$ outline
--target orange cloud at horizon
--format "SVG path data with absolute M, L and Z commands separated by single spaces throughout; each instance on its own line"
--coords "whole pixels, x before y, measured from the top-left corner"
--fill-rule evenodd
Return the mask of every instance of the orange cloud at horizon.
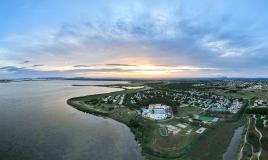
M 104 72 L 84 73 L 79 73 L 77 74 L 81 76 L 92 77 L 96 77 L 117 78 L 166 78 L 185 77 L 197 77 L 197 76 L 201 77 L 205 77 L 207 75 L 202 75 L 195 72 L 198 71 L 205 69 L 213 70 L 213 69 L 197 67 L 183 66 L 177 66 L 173 67 L 167 66 L 158 66 L 148 65 L 144 65 L 142 66 L 125 66 L 115 67 L 118 69 L 122 69 L 122 71 L 118 72 L 114 71 L 108 72 Z
M 83 77 L 106 78 L 166 78 L 187 77 L 202 77 L 206 76 L 199 73 L 198 71 L 207 70 L 215 70 L 215 68 L 206 68 L 194 66 L 176 66 L 154 65 L 149 64 L 143 65 L 139 65 L 117 64 L 103 64 L 101 65 L 83 66 L 79 67 L 75 67 L 70 65 L 62 66 L 42 66 L 38 68 L 38 70 L 45 71 L 55 71 L 66 72 L 70 73 L 75 76 Z

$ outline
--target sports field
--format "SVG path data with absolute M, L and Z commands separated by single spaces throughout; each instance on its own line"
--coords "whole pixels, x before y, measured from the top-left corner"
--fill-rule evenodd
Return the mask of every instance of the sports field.
M 203 121 L 212 121 L 214 118 L 215 117 L 205 116 L 200 116 L 199 119 Z

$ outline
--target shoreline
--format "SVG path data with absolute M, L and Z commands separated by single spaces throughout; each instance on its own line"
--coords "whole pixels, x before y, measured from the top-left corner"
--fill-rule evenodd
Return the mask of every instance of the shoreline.
M 220 122 L 213 128 L 208 128 L 208 131 L 203 135 L 195 136 L 188 144 L 175 149 L 169 152 L 160 151 L 147 144 L 147 141 L 152 139 L 153 130 L 161 123 L 165 123 L 166 122 L 155 123 L 157 122 L 147 119 L 143 118 L 134 110 L 132 110 L 127 107 L 118 105 L 113 105 L 116 107 L 112 110 L 108 110 L 105 108 L 103 109 L 101 104 L 94 105 L 90 104 L 92 99 L 100 99 L 106 96 L 114 96 L 119 94 L 123 94 L 132 93 L 144 90 L 145 89 L 127 89 L 121 88 L 121 91 L 117 91 L 99 94 L 90 95 L 71 98 L 67 100 L 67 104 L 76 109 L 85 113 L 91 114 L 96 116 L 100 116 L 104 118 L 109 118 L 125 125 L 128 127 L 134 136 L 136 141 L 141 149 L 141 152 L 144 159 L 165 160 L 171 159 L 175 160 L 188 159 L 196 155 L 195 151 L 199 152 L 196 146 L 202 146 L 206 144 L 209 136 L 213 135 L 215 130 L 219 131 L 223 131 L 226 126 L 232 125 L 227 128 L 237 128 L 238 123 L 241 123 L 241 117 L 234 119 L 231 121 Z M 221 156 L 225 153 L 231 139 L 233 135 L 234 130 L 231 129 L 228 133 L 229 136 L 224 137 L 225 141 L 226 142 L 222 144 L 222 148 L 213 156 Z M 116 88 L 117 85 L 109 86 L 102 86 L 100 87 L 109 87 Z
M 82 112 L 105 118 L 109 118 L 122 124 L 127 126 L 131 132 L 134 136 L 135 140 L 137 143 L 142 155 L 145 160 L 146 155 L 147 156 L 154 159 L 156 158 L 159 159 L 168 159 L 175 159 L 183 157 L 183 153 L 179 153 L 179 155 L 175 156 L 170 156 L 163 154 L 158 153 L 143 145 L 144 143 L 141 136 L 140 132 L 138 130 L 143 127 L 140 127 L 137 129 L 135 125 L 133 125 L 130 123 L 126 122 L 125 117 L 115 117 L 112 113 L 106 112 L 101 110 L 93 109 L 94 106 L 85 105 L 78 102 L 85 98 L 92 97 L 104 96 L 108 94 L 116 94 L 122 92 L 127 91 L 133 92 L 133 90 L 131 89 L 125 89 L 121 88 L 124 90 L 99 94 L 89 95 L 71 98 L 67 100 L 67 104 L 72 107 Z M 138 116 L 137 119 L 142 122 L 148 123 L 149 125 L 155 123 L 154 121 L 147 119 Z M 115 88 L 116 87 L 110 86 L 104 86 L 107 87 Z M 184 152 L 185 148 L 181 150 Z M 119 111 L 120 109 L 116 110 Z M 128 115 L 123 115 L 126 116 Z

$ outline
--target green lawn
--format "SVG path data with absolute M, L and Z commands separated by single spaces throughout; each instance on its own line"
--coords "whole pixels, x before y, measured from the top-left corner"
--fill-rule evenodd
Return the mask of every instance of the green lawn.
M 194 115 L 195 114 L 199 114 L 202 110 L 202 109 L 198 107 L 186 106 L 184 107 L 178 107 L 178 112 L 177 116 L 183 117 L 188 116 Z
M 203 121 L 212 121 L 214 118 L 215 117 L 205 116 L 200 116 L 199 119 Z

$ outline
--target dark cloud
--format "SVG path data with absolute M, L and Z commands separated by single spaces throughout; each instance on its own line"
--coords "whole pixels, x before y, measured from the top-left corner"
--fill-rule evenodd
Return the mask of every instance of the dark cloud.
M 106 64 L 104 65 L 111 66 L 136 66 L 138 65 L 126 64 L 118 64 L 114 63 L 116 64 Z
M 25 69 L 23 68 L 19 68 L 15 66 L 4 66 L 6 67 L 1 67 L 0 70 L 8 72 L 15 72 L 22 71 Z
M 76 68 L 89 67 L 89 65 L 75 65 L 72 67 Z
M 45 65 L 42 64 L 38 64 L 36 65 L 32 65 L 32 67 L 41 67 Z
M 105 72 L 123 72 L 128 71 L 128 70 L 117 68 L 107 68 L 109 69 L 105 68 L 98 68 L 94 69 L 78 69 L 70 70 L 66 70 L 66 72 L 73 73 L 79 73 L 77 72 L 81 73 L 85 73 L 96 72 L 100 73 Z
M 22 64 L 26 64 L 31 62 L 27 60 L 26 60 L 22 62 L 20 63 Z
M 64 72 L 54 71 L 43 71 L 32 69 L 24 68 L 13 66 L 5 66 L 0 68 L 0 72 L 1 78 L 5 79 L 6 78 L 34 78 L 41 77 L 58 76 L 66 76 L 68 75 Z M 2 70 L 2 74 L 1 72 Z

